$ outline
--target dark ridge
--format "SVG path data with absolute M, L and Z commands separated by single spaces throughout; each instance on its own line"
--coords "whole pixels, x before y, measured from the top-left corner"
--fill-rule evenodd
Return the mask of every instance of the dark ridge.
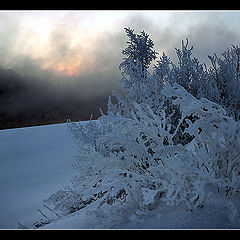
M 69 119 L 73 121 L 85 120 L 89 120 L 92 114 L 92 119 L 96 119 L 101 115 L 99 109 L 100 107 L 105 112 L 106 112 L 108 97 L 111 93 L 105 95 L 100 97 L 92 97 L 87 100 L 83 100 L 79 97 L 72 94 L 66 94 L 67 91 L 59 91 L 55 88 L 50 86 L 47 82 L 43 83 L 33 80 L 28 82 L 12 70 L 4 70 L 0 69 L 0 129 L 4 129 L 24 127 L 43 125 L 59 123 L 65 123 Z

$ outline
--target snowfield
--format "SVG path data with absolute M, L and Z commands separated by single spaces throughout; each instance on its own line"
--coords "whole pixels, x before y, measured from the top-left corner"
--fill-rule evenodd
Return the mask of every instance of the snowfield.
M 0 219 L 0 228 L 9 229 L 13 229 L 18 227 L 18 221 L 23 224 L 30 227 L 36 221 L 41 217 L 37 210 L 42 204 L 42 200 L 48 197 L 57 189 L 68 183 L 73 171 L 71 164 L 73 145 L 72 139 L 68 132 L 65 124 L 56 124 L 56 125 L 32 127 L 4 130 L 0 130 L 0 210 L 1 214 Z
M 68 185 L 75 172 L 72 167 L 72 164 L 75 152 L 75 146 L 73 142 L 72 137 L 67 130 L 66 124 L 58 124 L 54 125 L 23 128 L 0 131 L 0 214 L 0 229 L 14 229 L 19 228 L 19 223 L 29 228 L 33 228 L 33 223 L 43 218 L 38 209 L 50 216 L 43 207 L 43 200 L 48 198 L 52 194 L 66 185 Z M 198 208 L 191 211 L 182 205 L 174 206 L 170 206 L 163 202 L 152 212 L 150 208 L 144 212 L 141 210 L 135 212 L 129 218 L 119 224 L 108 224 L 99 217 L 99 212 L 95 209 L 101 198 L 82 209 L 52 222 L 42 227 L 44 229 L 100 229 L 105 228 L 130 229 L 134 229 L 138 228 L 143 229 L 206 229 L 239 228 L 240 224 L 239 215 L 240 204 L 238 200 L 226 201 L 225 196 L 217 193 L 216 189 L 212 189 L 212 194 L 203 208 Z M 147 191 L 144 195 L 145 202 L 150 203 L 153 201 L 151 192 Z M 112 216 L 112 222 L 114 222 L 114 216 Z

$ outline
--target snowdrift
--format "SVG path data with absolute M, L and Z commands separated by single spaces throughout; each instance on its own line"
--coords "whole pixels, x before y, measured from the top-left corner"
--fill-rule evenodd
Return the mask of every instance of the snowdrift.
M 74 143 L 67 129 L 66 124 L 58 124 L 52 125 L 4 130 L 0 131 L 0 210 L 0 229 L 17 229 L 19 226 L 18 222 L 25 226 L 32 228 L 34 223 L 43 217 L 38 210 L 43 207 L 43 199 L 47 198 L 59 188 L 65 185 L 69 185 L 71 177 L 75 174 L 72 168 L 72 161 L 74 154 Z

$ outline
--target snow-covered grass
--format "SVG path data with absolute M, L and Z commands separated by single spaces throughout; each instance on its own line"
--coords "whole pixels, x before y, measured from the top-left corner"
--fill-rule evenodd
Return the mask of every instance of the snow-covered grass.
M 19 227 L 18 221 L 23 225 L 33 229 L 33 223 L 43 218 L 38 209 L 51 218 L 50 212 L 43 208 L 43 200 L 48 198 L 51 194 L 68 185 L 72 177 L 75 173 L 71 165 L 75 153 L 74 144 L 71 136 L 67 130 L 66 124 L 53 125 L 5 130 L 0 131 L 0 144 L 1 148 L 0 161 L 0 229 L 15 229 Z M 82 209 L 52 222 L 42 227 L 44 229 L 103 229 L 101 228 L 133 229 L 137 228 L 144 229 L 157 229 L 161 228 L 168 229 L 183 229 L 226 228 L 239 228 L 240 224 L 239 215 L 240 203 L 238 198 L 227 200 L 224 194 L 219 194 L 213 187 L 211 196 L 206 203 L 203 208 L 196 208 L 191 211 L 181 204 L 176 206 L 169 206 L 165 202 L 159 203 L 154 210 L 148 209 L 136 211 L 131 214 L 129 218 L 119 224 L 114 225 L 108 224 L 98 215 L 102 212 L 96 211 L 101 198 Z M 144 194 L 144 200 L 146 204 L 151 204 L 154 200 L 152 191 L 146 191 Z M 113 223 L 116 216 L 111 216 Z

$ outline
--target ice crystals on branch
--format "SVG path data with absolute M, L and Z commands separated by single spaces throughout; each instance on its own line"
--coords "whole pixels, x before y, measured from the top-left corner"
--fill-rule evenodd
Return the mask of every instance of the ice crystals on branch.
M 239 47 L 234 47 L 223 54 L 224 59 L 210 57 L 212 65 L 209 69 L 192 56 L 193 47 L 188 48 L 188 39 L 185 45 L 182 40 L 182 48 L 176 50 L 179 61 L 175 66 L 164 52 L 153 68 L 153 74 L 148 73 L 148 69 L 157 54 L 153 49 L 154 43 L 143 30 L 138 36 L 129 28 L 124 28 L 129 39 L 127 48 L 122 51 L 125 57 L 119 67 L 122 72 L 121 85 L 124 93 L 114 92 L 115 104 L 109 96 L 107 115 L 103 114 L 98 120 L 69 124 L 69 128 L 75 140 L 78 153 L 75 166 L 79 169 L 79 175 L 72 182 L 72 186 L 68 189 L 59 191 L 51 196 L 46 202 L 54 206 L 53 210 L 66 214 L 94 205 L 95 210 L 90 213 L 95 216 L 93 221 L 99 221 L 104 222 L 104 226 L 113 227 L 130 220 L 138 212 L 157 209 L 161 201 L 170 205 L 183 204 L 188 210 L 203 206 L 212 194 L 214 189 L 228 196 L 232 196 L 240 191 L 240 135 L 239 114 L 236 108 L 239 103 L 239 84 L 238 80 L 239 66 Z M 229 95 L 230 91 L 236 95 L 236 102 L 231 105 Z M 223 83 L 228 87 L 224 93 L 222 87 Z

